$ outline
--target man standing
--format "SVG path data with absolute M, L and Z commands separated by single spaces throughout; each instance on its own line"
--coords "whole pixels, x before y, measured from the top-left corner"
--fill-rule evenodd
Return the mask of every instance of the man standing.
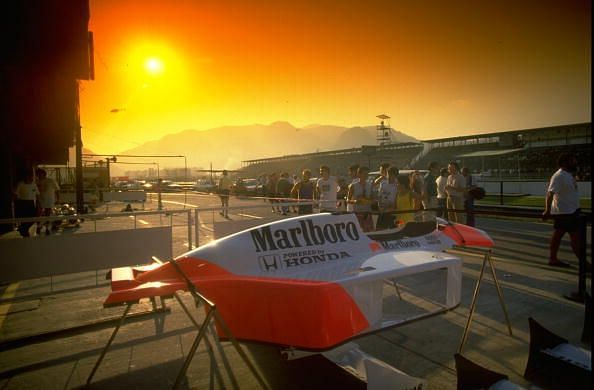
M 315 196 L 319 201 L 319 212 L 336 212 L 337 197 L 338 185 L 335 177 L 330 176 L 330 169 L 327 165 L 322 165 L 319 170 L 320 176 L 321 176 L 317 181 L 315 189 Z
M 378 196 L 378 205 L 380 212 L 376 224 L 376 230 L 396 228 L 395 220 L 396 222 L 396 217 L 394 213 L 397 207 L 397 198 L 398 188 L 397 179 L 399 174 L 399 170 L 393 166 L 387 170 L 387 178 L 379 183 Z
M 577 159 L 573 154 L 567 153 L 562 153 L 558 159 L 558 164 L 559 168 L 552 176 L 550 180 L 545 200 L 545 208 L 543 214 L 543 220 L 552 216 L 554 220 L 554 229 L 550 243 L 550 252 L 548 264 L 557 267 L 570 267 L 569 264 L 558 259 L 557 255 L 563 235 L 567 232 L 570 236 L 572 249 L 575 255 L 579 257 L 579 252 L 581 244 L 578 229 L 578 217 L 580 210 L 579 194 L 576 180 L 573 174 L 577 168 Z
M 448 219 L 447 210 L 447 193 L 445 189 L 447 183 L 448 173 L 447 168 L 441 168 L 439 176 L 435 181 L 436 183 L 438 209 L 437 213 L 437 217 Z
M 302 179 L 294 185 L 291 191 L 291 197 L 298 199 L 299 202 L 303 202 L 312 201 L 313 199 L 314 186 L 310 179 L 311 179 L 311 171 L 308 169 L 304 169 L 302 172 Z M 313 205 L 311 204 L 298 205 L 298 214 L 302 215 L 313 214 Z
M 44 169 L 38 168 L 36 171 L 37 181 L 37 185 L 39 192 L 38 200 L 39 216 L 49 216 L 52 214 L 52 210 L 58 198 L 60 188 L 56 181 L 51 178 L 47 177 L 47 173 Z M 49 224 L 48 220 L 42 224 L 45 226 L 45 234 L 48 235 L 50 234 Z M 42 225 L 40 222 L 37 227 L 37 234 L 41 234 Z
M 448 195 L 447 204 L 449 211 L 448 215 L 450 222 L 463 223 L 462 217 L 464 208 L 465 190 L 466 184 L 464 176 L 459 173 L 459 165 L 455 162 L 450 162 L 448 165 L 448 170 L 449 174 L 445 188 Z
M 358 173 L 359 181 L 355 181 L 348 186 L 347 203 L 353 205 L 353 210 L 363 231 L 366 232 L 373 231 L 373 220 L 371 214 L 372 192 L 372 183 L 367 181 L 369 168 L 365 167 L 358 167 Z
M 36 216 L 36 201 L 39 195 L 39 191 L 34 179 L 31 171 L 27 171 L 24 176 L 23 180 L 19 181 L 14 192 L 15 201 L 14 199 L 15 215 L 18 218 L 27 218 Z M 18 230 L 22 237 L 30 237 L 29 229 L 33 224 L 33 222 L 21 222 L 19 225 Z
M 218 185 L 218 190 L 222 205 L 222 209 L 220 213 L 223 217 L 228 218 L 229 196 L 232 185 L 232 182 L 228 176 L 227 170 L 224 170 L 219 180 Z
M 424 177 L 425 189 L 425 195 L 423 201 L 424 209 L 430 211 L 426 211 L 427 215 L 435 217 L 436 213 L 435 208 L 436 210 L 438 206 L 437 197 L 437 185 L 436 180 L 439 175 L 439 166 L 437 162 L 433 161 L 429 163 L 428 168 L 429 172 L 426 173 Z
M 290 196 L 291 190 L 293 186 L 289 178 L 288 172 L 283 172 L 280 176 L 279 180 L 278 180 L 276 189 L 276 193 L 279 198 L 287 198 Z M 282 215 L 286 215 L 289 210 L 289 206 L 281 206 Z M 283 203 L 287 202 L 286 200 L 282 200 Z

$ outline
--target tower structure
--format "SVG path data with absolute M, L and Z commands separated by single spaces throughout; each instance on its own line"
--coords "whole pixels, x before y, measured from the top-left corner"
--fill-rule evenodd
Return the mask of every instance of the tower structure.
M 376 116 L 381 120 L 380 124 L 376 126 L 376 139 L 378 144 L 381 145 L 388 144 L 392 143 L 392 130 L 390 126 L 390 121 L 389 123 L 390 117 L 384 114 L 381 114 Z

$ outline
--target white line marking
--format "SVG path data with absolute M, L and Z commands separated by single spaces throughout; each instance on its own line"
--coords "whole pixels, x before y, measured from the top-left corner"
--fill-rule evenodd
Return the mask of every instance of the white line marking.
M 264 217 L 258 216 L 247 214 L 241 213 L 236 214 L 239 216 L 240 216 L 256 219 L 264 219 Z

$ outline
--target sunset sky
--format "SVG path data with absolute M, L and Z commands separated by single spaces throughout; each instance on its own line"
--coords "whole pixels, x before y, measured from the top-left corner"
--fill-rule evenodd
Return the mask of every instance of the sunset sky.
M 90 30 L 95 34 L 95 80 L 81 82 L 81 118 L 84 145 L 97 153 L 117 153 L 167 134 L 190 129 L 202 130 L 225 125 L 266 124 L 281 120 L 300 127 L 312 124 L 329 124 L 349 127 L 375 125 L 378 113 L 392 116 L 391 127 L 422 140 L 452 136 L 591 121 L 591 1 L 582 0 L 421 1 L 393 0 L 302 0 L 296 1 L 239 0 L 91 0 Z

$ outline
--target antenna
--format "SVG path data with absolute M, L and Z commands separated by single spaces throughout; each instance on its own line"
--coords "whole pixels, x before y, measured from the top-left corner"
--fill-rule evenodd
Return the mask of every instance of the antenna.
M 381 120 L 380 124 L 376 126 L 376 140 L 379 145 L 389 144 L 392 143 L 392 130 L 390 126 L 390 121 L 389 123 L 390 118 L 387 114 L 382 114 L 375 116 Z

